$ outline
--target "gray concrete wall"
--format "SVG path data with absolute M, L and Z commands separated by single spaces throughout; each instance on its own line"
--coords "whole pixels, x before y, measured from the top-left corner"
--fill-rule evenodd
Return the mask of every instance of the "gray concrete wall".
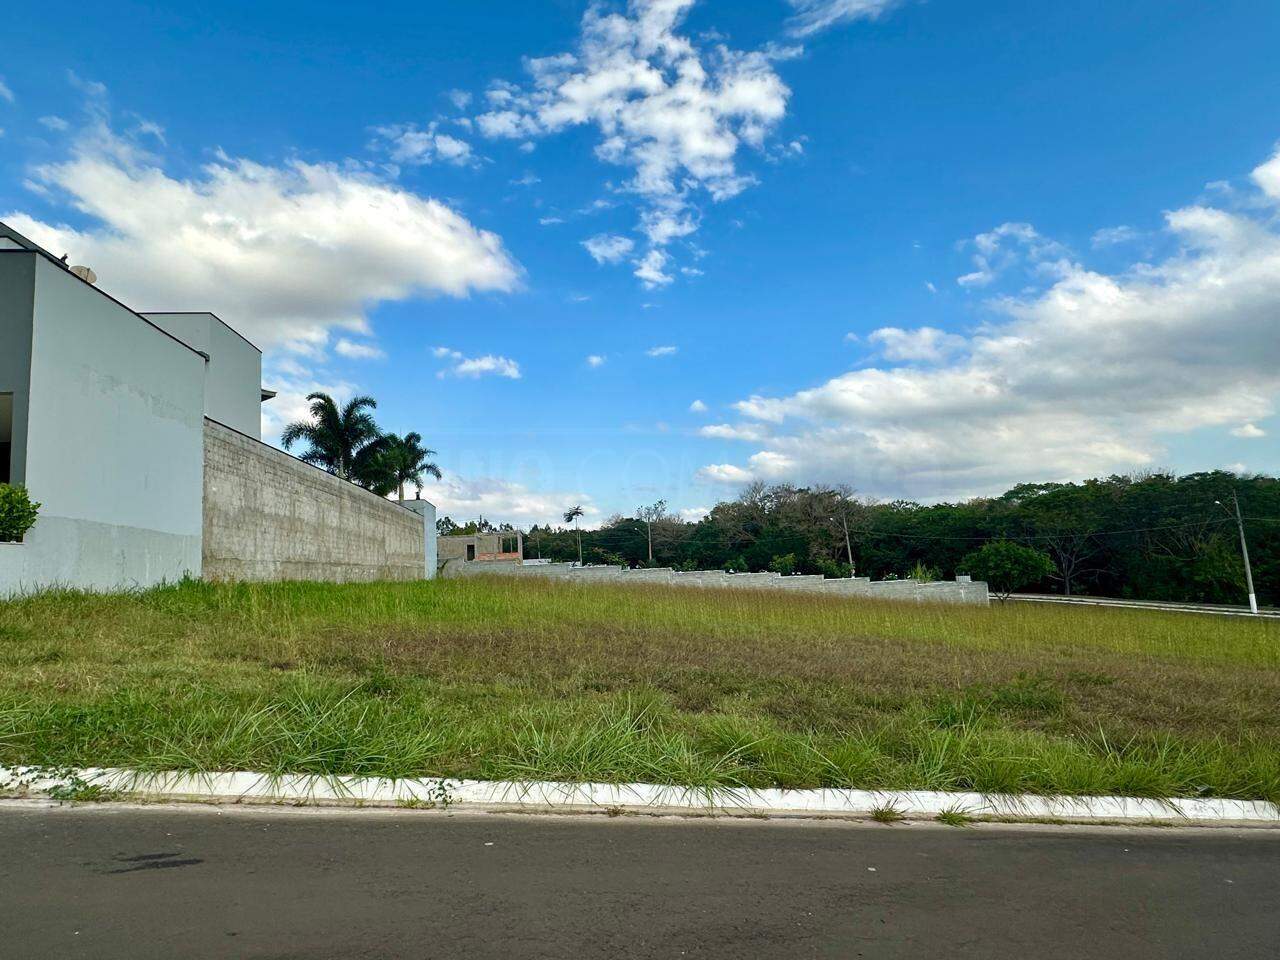
M 435 505 L 425 499 L 405 500 L 402 505 L 423 518 L 425 550 L 424 555 L 424 575 L 428 580 L 436 577 L 439 563 L 438 554 L 438 546 L 439 540 L 436 527 L 437 511 Z
M 579 567 L 570 563 L 523 565 L 515 561 L 467 562 L 451 559 L 444 566 L 440 574 L 446 578 L 482 576 L 500 576 L 548 578 L 587 583 L 606 582 L 662 584 L 680 587 L 772 590 L 820 593 L 838 596 L 861 596 L 882 599 L 988 605 L 987 584 L 963 579 L 922 583 L 912 580 L 888 581 L 872 581 L 867 578 L 825 579 L 820 576 L 783 576 L 770 572 L 729 574 L 722 571 L 676 571 L 668 568 L 640 569 L 623 569 L 611 566 L 593 566 Z
M 200 573 L 204 360 L 197 353 L 41 254 L 22 252 L 0 252 L 0 315 L 4 317 L 0 357 L 22 344 L 22 311 L 28 311 L 29 383 L 21 404 L 21 471 L 16 475 L 42 505 L 38 521 L 22 542 L 0 551 L 0 594 L 56 585 L 90 589 L 144 587 Z M 15 367 L 11 354 L 1 364 Z M 29 295 L 21 289 L 30 276 Z
M 209 355 L 205 383 L 205 416 L 255 438 L 261 437 L 261 353 L 257 348 L 214 314 L 206 312 L 150 312 L 143 316 L 195 349 Z
M 212 421 L 204 422 L 204 577 L 219 580 L 311 580 L 341 582 L 381 580 L 424 579 L 428 544 L 426 517 L 302 462 L 278 450 Z

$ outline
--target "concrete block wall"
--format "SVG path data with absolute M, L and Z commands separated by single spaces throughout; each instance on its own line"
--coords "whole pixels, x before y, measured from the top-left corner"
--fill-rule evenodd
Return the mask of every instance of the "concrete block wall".
M 442 567 L 441 576 L 450 578 L 488 575 L 550 578 L 580 582 L 660 583 L 678 587 L 751 589 L 822 593 L 840 596 L 863 596 L 884 599 L 987 605 L 989 601 L 987 585 L 964 577 L 951 581 L 920 582 L 913 580 L 872 581 L 868 578 L 831 579 L 808 575 L 784 577 L 772 572 L 730 574 L 719 570 L 693 571 L 678 571 L 668 568 L 623 569 L 611 566 L 578 566 L 568 563 L 525 565 L 512 561 L 472 562 L 450 560 Z
M 428 539 L 435 536 L 434 523 L 428 532 L 426 517 L 302 462 L 255 439 L 210 420 L 204 420 L 204 458 L 203 574 L 206 579 L 263 581 L 297 579 L 337 582 L 422 579 L 435 574 L 435 563 L 427 569 Z

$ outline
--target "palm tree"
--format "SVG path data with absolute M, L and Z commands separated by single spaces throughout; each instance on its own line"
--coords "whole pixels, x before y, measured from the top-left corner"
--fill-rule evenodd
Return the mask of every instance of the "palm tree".
M 415 432 L 411 432 L 402 437 L 392 434 L 385 435 L 382 448 L 369 464 L 364 479 L 365 483 L 373 492 L 385 496 L 397 490 L 399 502 L 404 502 L 405 484 L 412 484 L 420 489 L 425 473 L 442 480 L 441 470 L 430 458 L 436 455 L 436 451 L 421 447 L 422 436 Z
M 577 538 L 578 556 L 579 567 L 583 566 L 583 557 L 581 535 L 577 520 L 584 515 L 584 511 L 581 505 L 575 505 L 564 513 L 563 518 L 566 523 L 573 523 Z
M 320 392 L 309 393 L 311 420 L 297 421 L 287 426 L 281 437 L 282 446 L 287 450 L 303 439 L 310 445 L 298 458 L 344 479 L 356 481 L 385 447 L 385 440 L 368 410 L 376 408 L 376 401 L 367 395 L 353 398 L 340 408 L 330 395 Z

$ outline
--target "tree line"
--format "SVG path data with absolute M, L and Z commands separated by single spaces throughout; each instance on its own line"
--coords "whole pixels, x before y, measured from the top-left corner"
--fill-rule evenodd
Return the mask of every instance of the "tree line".
M 1019 560 L 1030 579 L 1021 588 L 1045 592 L 1191 602 L 1242 603 L 1245 594 L 1244 571 L 1232 498 L 1239 497 L 1259 602 L 1280 604 L 1280 479 L 1215 471 L 1178 476 L 1165 472 L 1091 479 L 1080 483 L 1021 484 L 996 497 L 928 505 L 908 501 L 878 502 L 859 497 L 848 488 L 753 484 L 697 522 L 685 522 L 658 503 L 638 509 L 634 516 L 613 516 L 595 530 L 536 524 L 525 533 L 525 556 L 564 561 L 579 560 L 579 536 L 583 562 L 699 569 L 869 576 L 874 579 L 945 578 L 972 571 L 983 562 L 974 556 L 988 543 L 1014 543 L 1043 557 L 1044 561 Z M 444 517 L 441 529 L 457 526 Z M 1005 550 L 1001 562 L 1015 559 Z

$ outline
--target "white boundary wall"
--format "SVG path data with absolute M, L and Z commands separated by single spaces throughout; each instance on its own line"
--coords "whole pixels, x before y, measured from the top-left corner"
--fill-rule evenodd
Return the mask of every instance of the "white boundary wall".
M 450 560 L 443 566 L 441 576 L 448 578 L 475 576 L 508 576 L 566 580 L 574 582 L 654 583 L 685 587 L 779 590 L 914 601 L 985 605 L 989 604 L 988 585 L 962 577 L 952 581 L 921 582 L 916 580 L 872 581 L 868 578 L 826 579 L 819 576 L 782 576 L 776 573 L 728 573 L 716 570 L 687 572 L 664 568 L 626 569 L 614 566 L 579 566 L 569 563 L 522 564 L 518 561 L 481 561 L 469 562 Z

